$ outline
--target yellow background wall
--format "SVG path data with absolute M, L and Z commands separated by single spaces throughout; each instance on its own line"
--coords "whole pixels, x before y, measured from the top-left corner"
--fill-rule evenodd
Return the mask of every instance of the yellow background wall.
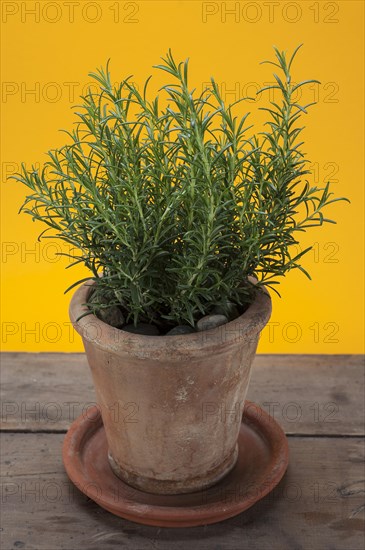
M 81 339 L 71 330 L 68 314 L 69 296 L 62 293 L 73 282 L 86 274 L 81 268 L 63 269 L 69 262 L 55 255 L 62 247 L 56 240 L 37 241 L 37 236 L 44 227 L 17 213 L 27 190 L 14 181 L 5 179 L 24 161 L 27 165 L 44 162 L 46 150 L 63 144 L 65 137 L 58 129 L 71 127 L 74 117 L 70 106 L 75 103 L 90 79 L 87 74 L 111 58 L 111 72 L 115 81 L 133 73 L 135 83 L 143 82 L 170 46 L 176 59 L 190 58 L 191 79 L 199 90 L 212 74 L 226 94 L 227 102 L 242 94 L 251 94 L 265 82 L 272 81 L 270 66 L 258 62 L 273 57 L 272 44 L 291 51 L 299 42 L 304 44 L 295 66 L 294 79 L 318 78 L 322 84 L 307 90 L 307 98 L 319 100 L 306 121 L 306 148 L 314 170 L 312 181 L 322 184 L 327 179 L 332 180 L 334 193 L 349 197 L 352 204 L 338 203 L 327 210 L 339 223 L 312 231 L 302 239 L 302 247 L 315 242 L 315 248 L 302 262 L 314 279 L 310 282 L 299 271 L 290 273 L 280 286 L 281 299 L 273 296 L 273 317 L 261 337 L 259 353 L 359 353 L 363 351 L 363 136 L 363 1 L 229 2 L 171 1 L 43 1 L 33 2 L 1 1 L 3 37 L 2 82 L 3 134 L 2 167 L 2 349 L 16 351 L 82 351 Z M 254 111 L 260 104 L 260 100 L 250 106 Z

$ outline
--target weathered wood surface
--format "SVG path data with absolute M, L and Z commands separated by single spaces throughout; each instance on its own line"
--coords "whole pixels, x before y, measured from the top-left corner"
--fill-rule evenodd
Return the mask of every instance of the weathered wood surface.
M 338 355 L 334 356 L 316 355 L 258 355 L 254 363 L 248 399 L 257 403 L 280 423 L 287 434 L 318 435 L 364 435 L 364 357 L 357 355 Z M 61 431 L 67 430 L 73 420 L 94 403 L 95 397 L 91 377 L 84 354 L 40 354 L 4 353 L 1 357 L 2 366 L 1 425 L 2 430 Z
M 180 529 L 165 529 L 139 525 L 116 517 L 105 511 L 77 490 L 68 479 L 62 464 L 61 451 L 64 433 L 74 419 L 95 401 L 90 372 L 84 354 L 36 354 L 6 353 L 1 355 L 2 411 L 1 460 L 2 524 L 0 530 L 0 546 L 2 550 L 21 548 L 32 550 L 112 550 L 119 548 L 130 550 L 247 550 L 362 550 L 364 546 L 365 485 L 364 458 L 364 401 L 363 397 L 364 365 L 362 356 L 300 356 L 260 355 L 255 361 L 248 398 L 258 403 L 278 421 L 289 435 L 290 461 L 288 472 L 278 487 L 264 499 L 242 514 L 215 525 Z
M 252 508 L 235 517 L 215 525 L 179 529 L 148 527 L 120 519 L 105 511 L 71 485 L 64 471 L 61 459 L 62 434 L 6 433 L 2 435 L 2 457 L 1 461 L 2 483 L 2 550 L 12 550 L 16 548 L 43 550 L 114 550 L 119 547 L 128 550 L 244 550 L 363 550 L 364 487 L 364 445 L 360 438 L 290 437 L 290 466 L 284 479 L 274 491 Z

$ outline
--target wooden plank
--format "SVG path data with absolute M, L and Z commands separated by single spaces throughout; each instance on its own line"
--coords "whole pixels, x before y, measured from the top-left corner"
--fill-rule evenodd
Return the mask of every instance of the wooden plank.
M 355 550 L 363 548 L 364 490 L 364 445 L 360 438 L 289 438 L 290 450 L 290 466 L 285 478 L 273 492 L 249 510 L 235 517 L 215 525 L 178 529 L 142 526 L 113 516 L 88 499 L 69 482 L 61 461 L 62 434 L 14 434 L 6 433 L 1 435 L 2 447 L 1 469 L 2 473 L 2 514 L 1 549 L 6 550 L 17 548 L 44 550 L 51 550 L 84 548 L 88 550 L 114 550 L 121 547 L 130 550 L 184 550 L 191 548 L 202 550 L 232 550 L 248 548 L 255 550 Z
M 280 423 L 288 434 L 317 435 L 364 435 L 364 403 L 363 396 L 364 374 L 364 357 L 359 355 L 258 355 L 255 360 L 247 398 L 259 404 Z M 2 353 L 2 405 L 1 426 L 3 430 L 66 431 L 73 420 L 94 403 L 95 397 L 91 377 L 84 354 L 46 354 Z
M 42 353 L 38 354 L 10 353 L 2 353 L 1 357 L 2 385 L 2 393 L 1 430 L 30 430 L 63 431 L 67 430 L 73 420 L 79 416 L 88 405 L 95 403 L 95 396 L 93 385 L 85 354 Z

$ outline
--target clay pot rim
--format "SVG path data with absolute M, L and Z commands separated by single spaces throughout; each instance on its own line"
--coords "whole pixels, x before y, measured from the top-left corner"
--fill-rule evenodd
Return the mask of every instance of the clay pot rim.
M 163 356 L 168 356 L 172 359 L 177 356 L 194 353 L 194 356 L 204 355 L 208 352 L 213 353 L 232 345 L 236 345 L 242 340 L 246 339 L 251 335 L 257 335 L 264 327 L 270 318 L 272 309 L 271 297 L 265 288 L 261 288 L 257 293 L 255 300 L 241 316 L 221 326 L 203 331 L 180 335 L 162 335 L 154 336 L 133 334 L 111 326 L 101 320 L 91 313 L 76 321 L 79 317 L 88 311 L 86 304 L 90 292 L 95 280 L 91 279 L 81 285 L 74 293 L 70 303 L 69 314 L 72 323 L 76 331 L 82 336 L 83 340 L 91 343 L 101 349 L 113 353 L 130 355 L 148 359 L 159 359 Z

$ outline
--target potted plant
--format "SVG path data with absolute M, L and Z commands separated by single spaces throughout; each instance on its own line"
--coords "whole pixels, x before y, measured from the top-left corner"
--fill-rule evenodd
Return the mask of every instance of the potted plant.
M 233 113 L 237 103 L 226 105 L 213 78 L 210 87 L 198 94 L 188 83 L 188 61 L 176 63 L 170 50 L 157 68 L 168 74 L 168 83 L 161 88 L 166 100 L 161 106 L 159 96 L 148 99 L 148 79 L 141 90 L 127 78 L 113 86 L 108 67 L 91 74 L 100 90 L 87 92 L 77 110 L 78 123 L 68 134 L 70 143 L 48 153 L 49 158 L 42 169 L 23 170 L 14 177 L 30 190 L 21 209 L 48 226 L 46 231 L 75 247 L 74 264 L 83 263 L 91 273 L 75 293 L 69 306 L 72 323 L 83 339 L 108 440 L 110 464 L 115 474 L 132 486 L 151 493 L 172 494 L 190 492 L 215 484 L 233 468 L 237 459 L 237 440 L 252 362 L 260 333 L 272 313 L 269 292 L 290 269 L 299 269 L 309 276 L 299 261 L 312 247 L 294 255 L 297 237 L 308 228 L 333 221 L 323 216 L 323 208 L 336 201 L 328 187 L 318 188 L 303 180 L 310 172 L 302 148 L 300 119 L 309 106 L 296 103 L 295 91 L 314 80 L 294 84 L 290 71 L 298 47 L 290 57 L 275 48 L 275 84 L 260 91 L 274 88 L 281 97 L 264 108 L 268 118 L 264 130 L 250 135 L 246 114 L 239 118 Z M 239 413 L 223 422 L 220 414 L 210 414 L 212 407 L 218 412 L 222 406 Z M 130 422 L 125 422 L 125 404 L 132 405 Z

